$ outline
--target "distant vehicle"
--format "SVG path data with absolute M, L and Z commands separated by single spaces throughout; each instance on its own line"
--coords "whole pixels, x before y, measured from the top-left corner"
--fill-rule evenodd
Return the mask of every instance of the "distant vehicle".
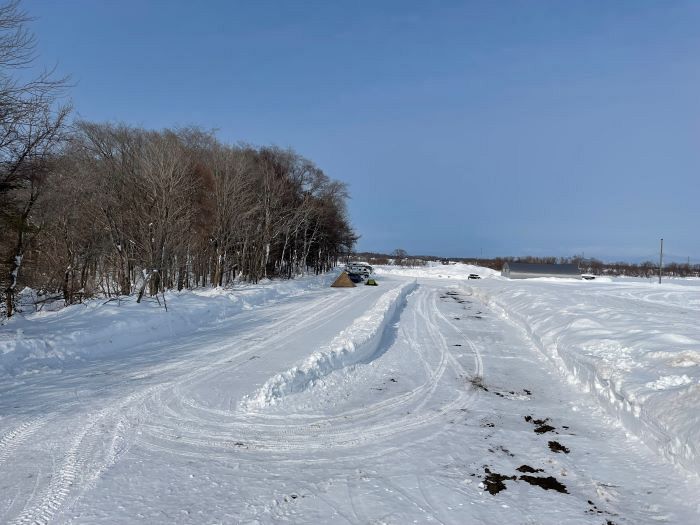
M 367 277 L 373 273 L 373 269 L 372 266 L 365 262 L 351 262 L 346 265 L 345 270 L 349 274 L 353 273 L 362 275 Z
M 468 279 L 481 279 L 481 276 L 477 274 L 469 274 Z
M 582 274 L 581 277 L 582 279 L 587 280 L 593 280 L 595 279 L 595 275 L 589 274 Z

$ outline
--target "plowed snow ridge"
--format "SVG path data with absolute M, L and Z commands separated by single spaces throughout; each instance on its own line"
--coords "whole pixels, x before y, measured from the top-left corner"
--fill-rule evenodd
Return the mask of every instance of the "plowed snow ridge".
M 489 289 L 473 286 L 468 288 L 470 293 L 519 327 L 535 346 L 555 364 L 568 378 L 596 396 L 600 403 L 632 434 L 669 461 L 700 476 L 700 443 L 697 438 L 700 426 L 697 408 L 700 397 L 700 385 L 696 376 L 690 377 L 690 370 L 698 366 L 697 338 L 675 334 L 674 330 L 690 335 L 696 335 L 694 318 L 684 313 L 693 309 L 691 304 L 654 304 L 652 309 L 630 308 L 631 299 L 625 297 L 625 302 L 612 302 L 621 296 L 608 292 L 602 305 L 591 302 L 595 296 L 588 290 L 582 297 L 543 287 L 523 293 L 509 289 Z M 644 337 L 636 334 L 641 319 L 644 323 Z M 632 296 L 638 303 L 643 299 Z
M 286 395 L 304 390 L 318 380 L 337 370 L 372 360 L 372 356 L 376 355 L 380 347 L 383 335 L 390 326 L 397 313 L 405 303 L 406 297 L 418 287 L 415 281 L 389 291 L 381 296 L 373 308 L 354 321 L 352 325 L 343 331 L 326 347 L 310 355 L 304 362 L 270 378 L 264 385 L 241 401 L 240 408 L 245 411 L 255 411 L 271 405 Z

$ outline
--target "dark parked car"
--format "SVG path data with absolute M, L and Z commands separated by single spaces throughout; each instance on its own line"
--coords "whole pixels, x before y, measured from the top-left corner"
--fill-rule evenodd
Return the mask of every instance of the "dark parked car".
M 363 281 L 365 277 L 361 274 L 357 273 L 348 273 L 348 276 L 353 283 L 359 283 Z

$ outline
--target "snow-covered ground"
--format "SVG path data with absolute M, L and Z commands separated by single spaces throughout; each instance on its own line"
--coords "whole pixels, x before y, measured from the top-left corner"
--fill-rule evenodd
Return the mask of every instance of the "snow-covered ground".
M 411 269 L 406 272 L 412 276 L 437 277 L 465 281 L 469 273 L 481 273 L 485 280 L 469 281 L 465 289 L 523 330 L 526 335 L 570 381 L 595 394 L 598 399 L 629 431 L 669 460 L 696 474 L 700 474 L 700 304 L 700 279 L 664 279 L 660 285 L 655 279 L 602 278 L 592 281 L 547 278 L 524 280 L 505 280 L 494 271 L 465 265 L 443 266 L 434 265 L 424 269 Z M 385 273 L 396 273 L 394 269 L 386 268 Z
M 167 293 L 164 297 L 145 299 L 143 303 L 137 304 L 134 297 L 108 300 L 95 300 L 68 308 L 39 312 L 13 318 L 7 326 L 0 326 L 0 377 L 4 374 L 15 376 L 48 369 L 64 370 L 73 366 L 80 366 L 80 362 L 113 356 L 124 356 L 148 343 L 158 343 L 164 339 L 193 333 L 205 326 L 212 327 L 225 323 L 234 315 L 288 297 L 295 297 L 308 291 L 327 287 L 332 281 L 332 277 L 327 275 L 322 277 L 307 277 L 291 281 L 242 286 L 233 293 L 219 288 Z
M 410 269 L 379 268 L 379 287 L 329 288 L 333 275 L 227 291 L 168 295 L 168 313 L 156 304 L 96 303 L 13 320 L 0 328 L 0 523 L 496 523 L 700 523 L 698 464 L 698 362 L 700 330 L 691 326 L 700 308 L 697 283 L 506 281 L 488 269 L 457 265 Z M 483 275 L 481 281 L 466 280 L 469 272 Z

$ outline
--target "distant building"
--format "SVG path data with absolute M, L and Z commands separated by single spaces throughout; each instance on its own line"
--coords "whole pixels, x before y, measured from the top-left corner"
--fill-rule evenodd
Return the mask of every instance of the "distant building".
M 507 262 L 503 266 L 501 275 L 511 279 L 521 279 L 541 277 L 575 278 L 577 279 L 581 278 L 581 273 L 577 265 L 573 264 L 549 264 L 529 263 Z

